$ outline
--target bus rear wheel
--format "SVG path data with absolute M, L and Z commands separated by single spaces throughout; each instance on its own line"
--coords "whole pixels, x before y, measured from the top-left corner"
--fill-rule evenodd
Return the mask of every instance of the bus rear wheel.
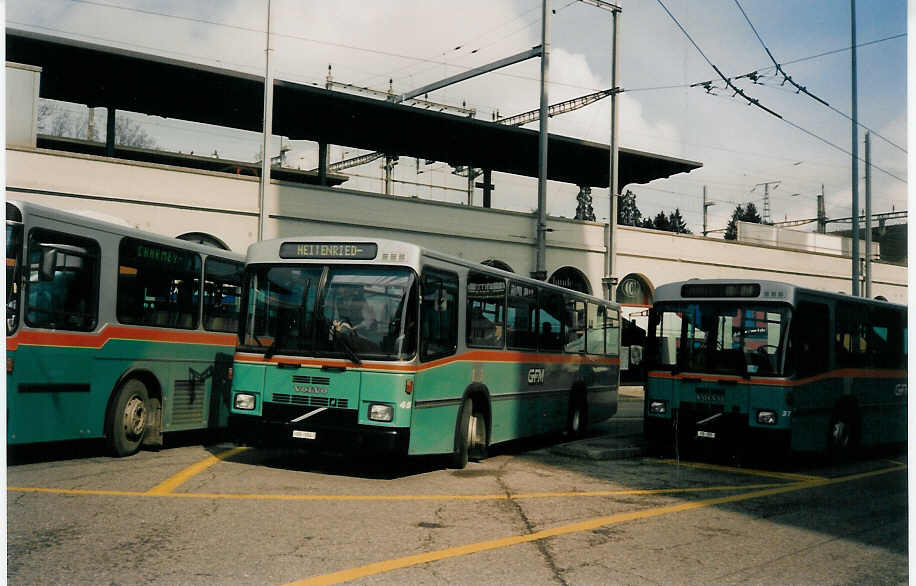
M 834 461 L 843 461 L 849 459 L 855 451 L 858 442 L 857 427 L 857 418 L 854 410 L 849 407 L 838 407 L 831 417 L 828 432 L 828 448 L 830 459 Z
M 587 405 L 583 393 L 577 393 L 571 398 L 569 406 L 567 421 L 567 436 L 572 439 L 578 439 L 583 436 L 587 427 Z
M 121 386 L 109 412 L 107 425 L 109 446 L 114 454 L 119 457 L 133 455 L 138 451 L 146 432 L 148 412 L 147 408 L 148 392 L 145 385 L 140 380 L 132 379 Z

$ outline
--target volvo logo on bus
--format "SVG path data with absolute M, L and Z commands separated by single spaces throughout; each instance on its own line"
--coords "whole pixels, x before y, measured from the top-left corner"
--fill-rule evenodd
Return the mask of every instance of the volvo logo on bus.
M 302 393 L 323 394 L 328 394 L 328 389 L 314 386 L 304 385 L 294 385 L 294 389 L 298 392 Z
M 529 369 L 527 379 L 528 384 L 532 385 L 543 384 L 545 376 L 545 368 L 533 368 Z

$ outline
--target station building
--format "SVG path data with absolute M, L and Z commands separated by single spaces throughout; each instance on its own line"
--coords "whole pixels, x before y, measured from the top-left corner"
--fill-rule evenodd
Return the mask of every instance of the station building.
M 242 252 L 258 238 L 259 220 L 259 163 L 120 146 L 114 141 L 111 123 L 105 141 L 77 140 L 37 134 L 36 126 L 40 97 L 107 108 L 109 121 L 118 109 L 255 131 L 261 131 L 263 78 L 45 36 L 7 30 L 7 77 L 6 198 L 117 217 L 145 230 L 209 243 Z M 527 275 L 535 271 L 537 214 L 490 208 L 487 185 L 491 172 L 537 177 L 537 132 L 311 87 L 276 81 L 273 127 L 275 134 L 319 142 L 319 152 L 331 143 L 478 167 L 485 170 L 483 207 L 350 189 L 346 173 L 330 171 L 324 163 L 314 172 L 274 166 L 266 190 L 264 238 L 299 235 L 372 236 L 404 240 Z M 652 302 L 656 285 L 693 278 L 750 278 L 778 280 L 818 289 L 851 292 L 849 246 L 837 237 L 798 232 L 790 237 L 733 241 L 620 226 L 616 229 L 615 298 L 638 324 Z M 548 217 L 546 272 L 550 281 L 601 296 L 608 239 L 607 225 L 596 221 Z M 587 188 L 608 188 L 608 146 L 550 135 L 548 178 Z M 699 168 L 699 163 L 621 148 L 619 158 L 620 189 Z M 872 292 L 894 302 L 907 303 L 907 265 L 877 261 L 872 263 Z

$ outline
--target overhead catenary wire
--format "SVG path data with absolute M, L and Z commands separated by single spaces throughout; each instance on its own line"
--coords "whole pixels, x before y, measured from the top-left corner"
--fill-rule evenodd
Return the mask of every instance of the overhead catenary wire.
M 796 129 L 852 157 L 852 153 L 843 148 L 787 119 L 774 111 L 764 106 L 757 100 L 748 96 L 733 84 L 730 78 L 725 77 L 719 68 L 710 60 L 677 19 L 670 11 L 661 0 L 657 0 L 658 3 L 665 11 L 700 54 L 715 71 L 726 84 L 731 89 L 735 91 L 735 95 L 741 95 L 750 104 L 758 107 Z M 872 168 L 876 169 L 889 176 L 905 184 L 907 181 L 882 168 L 872 164 Z M 710 82 L 706 82 L 699 84 L 693 84 L 697 86 L 704 86 Z M 861 157 L 855 157 L 860 161 L 865 162 Z
M 796 93 L 802 92 L 826 107 L 852 121 L 852 118 L 831 105 L 827 102 L 809 91 L 804 87 L 795 82 L 792 77 L 788 75 L 777 61 L 752 22 L 744 9 L 738 0 L 734 0 L 737 6 L 772 62 L 777 71 L 783 78 L 783 86 L 787 81 L 797 89 Z M 905 153 L 907 150 L 884 137 L 874 131 L 855 121 L 857 125 L 861 126 L 891 145 Z M 755 72 L 746 75 L 757 74 Z

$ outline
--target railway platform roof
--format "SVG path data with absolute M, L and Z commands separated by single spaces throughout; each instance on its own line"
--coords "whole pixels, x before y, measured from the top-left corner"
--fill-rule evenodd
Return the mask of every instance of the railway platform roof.
M 39 97 L 210 124 L 257 132 L 261 132 L 264 77 L 141 53 L 7 28 L 6 33 L 6 60 L 42 68 Z M 531 177 L 538 177 L 538 132 L 281 80 L 274 80 L 273 133 L 295 140 L 308 140 L 446 162 L 456 166 L 471 165 L 485 169 Z M 609 146 L 551 133 L 548 144 L 548 179 L 597 188 L 608 187 Z M 619 186 L 643 183 L 699 168 L 701 163 L 619 147 Z M 315 183 L 317 175 L 304 174 L 298 179 L 305 183 Z

